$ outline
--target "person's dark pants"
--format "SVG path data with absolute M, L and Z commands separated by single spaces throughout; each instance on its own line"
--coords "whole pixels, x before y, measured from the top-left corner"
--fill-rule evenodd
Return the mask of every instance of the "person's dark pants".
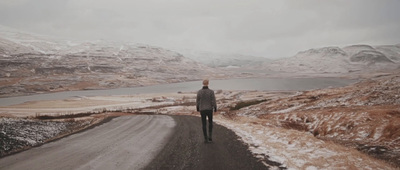
M 202 123 L 202 125 L 204 137 L 207 141 L 207 134 L 206 121 L 206 117 L 208 117 L 209 127 L 209 134 L 208 138 L 211 139 L 212 137 L 213 120 L 213 111 L 211 110 L 207 110 L 203 111 L 200 111 L 201 115 Z

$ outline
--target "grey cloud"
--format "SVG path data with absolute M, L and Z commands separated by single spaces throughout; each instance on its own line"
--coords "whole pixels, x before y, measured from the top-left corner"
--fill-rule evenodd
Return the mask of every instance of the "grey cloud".
M 103 39 L 132 41 L 140 43 L 147 43 L 168 48 L 190 48 L 222 52 L 237 52 L 268 57 L 287 57 L 293 55 L 298 51 L 316 47 L 333 45 L 340 46 L 359 43 L 386 44 L 393 44 L 400 43 L 399 22 L 400 14 L 399 9 L 400 1 L 394 0 L 349 0 L 322 1 L 318 0 L 268 0 L 250 0 L 246 1 L 232 0 L 118 0 L 111 1 L 101 0 L 5 0 L 0 3 L 0 24 L 28 31 L 56 36 L 83 39 Z

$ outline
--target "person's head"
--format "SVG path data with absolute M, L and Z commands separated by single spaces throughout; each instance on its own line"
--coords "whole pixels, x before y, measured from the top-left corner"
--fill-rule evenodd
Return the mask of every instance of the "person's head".
M 210 85 L 209 84 L 209 80 L 208 79 L 204 79 L 203 81 L 203 85 L 206 86 Z

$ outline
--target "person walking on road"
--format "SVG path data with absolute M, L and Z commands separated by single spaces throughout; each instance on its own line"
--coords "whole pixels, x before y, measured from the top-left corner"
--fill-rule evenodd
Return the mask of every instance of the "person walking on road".
M 205 142 L 212 142 L 212 138 L 213 120 L 213 111 L 216 112 L 217 110 L 216 100 L 214 91 L 208 88 L 209 83 L 209 79 L 205 79 L 204 81 L 203 79 L 203 88 L 198 91 L 197 96 L 196 103 L 196 107 L 197 111 L 201 113 L 202 126 Z M 207 121 L 206 119 L 208 116 L 209 130 L 208 137 L 207 134 L 207 130 L 206 125 Z

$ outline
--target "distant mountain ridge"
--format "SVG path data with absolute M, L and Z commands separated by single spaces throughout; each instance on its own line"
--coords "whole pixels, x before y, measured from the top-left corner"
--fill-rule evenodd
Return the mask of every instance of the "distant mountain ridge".
M 262 57 L 258 57 L 249 55 L 237 54 L 222 53 L 203 51 L 195 50 L 181 49 L 177 49 L 173 51 L 176 51 L 180 53 L 186 57 L 206 65 L 210 67 L 217 68 L 238 67 L 242 68 L 259 66 L 263 64 L 264 63 L 270 62 L 273 60 Z
M 55 39 L 49 37 L 20 32 L 6 27 L 0 27 L 0 96 L 14 95 L 40 92 L 74 90 L 91 89 L 97 89 L 138 86 L 196 80 L 203 78 L 204 75 L 213 75 L 213 69 L 189 59 L 178 53 L 165 49 L 148 45 L 118 42 L 102 41 L 74 41 Z
M 387 51 L 384 51 L 380 50 L 368 45 L 351 45 L 353 46 L 348 46 L 343 48 L 343 50 L 347 53 L 350 58 L 351 63 L 352 62 L 359 63 L 371 64 L 380 63 L 393 63 L 395 62 L 391 60 L 383 53 L 392 52 L 393 52 L 390 47 Z M 391 47 L 395 47 L 397 46 L 393 46 Z M 396 55 L 400 56 L 399 54 Z
M 389 45 L 375 46 L 375 47 L 368 45 L 352 45 L 341 48 L 337 47 L 326 47 L 301 51 L 292 57 L 278 60 L 262 65 L 266 69 L 280 72 L 299 73 L 347 73 L 352 72 L 373 70 L 388 69 L 394 69 L 399 67 L 400 63 L 400 44 L 395 45 Z

